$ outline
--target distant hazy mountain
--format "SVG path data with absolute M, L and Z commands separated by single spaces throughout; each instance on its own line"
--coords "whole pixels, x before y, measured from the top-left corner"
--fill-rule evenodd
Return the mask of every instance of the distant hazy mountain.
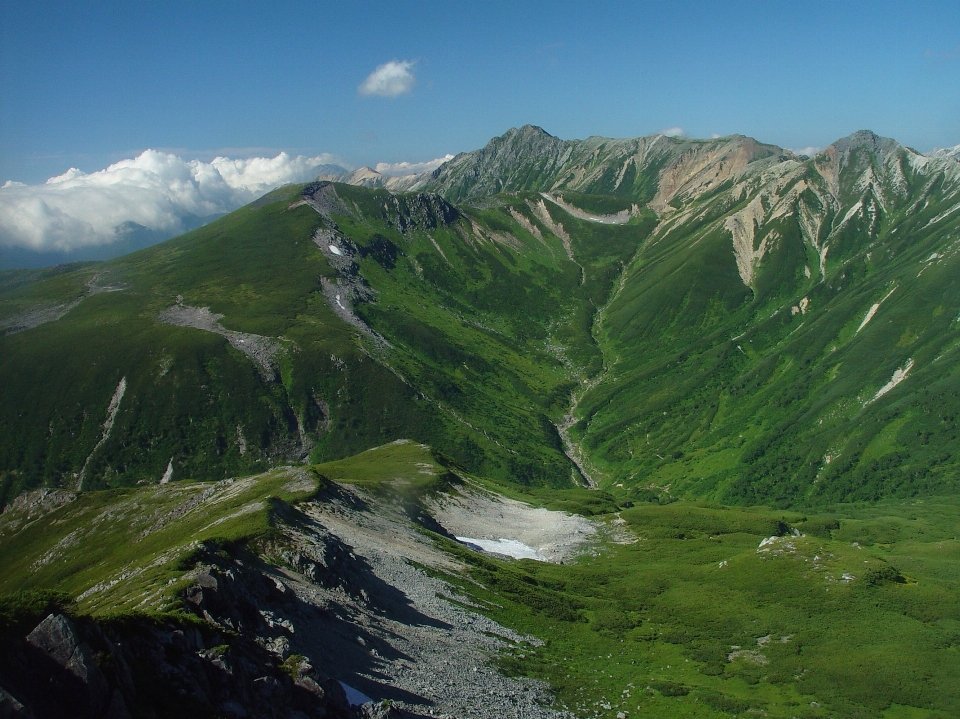
M 936 158 L 940 157 L 951 158 L 960 161 L 960 145 L 952 147 L 934 150 L 927 154 L 928 156 Z
M 368 167 L 362 167 L 352 172 L 344 170 L 340 172 L 329 172 L 320 174 L 318 179 L 322 181 L 333 181 L 358 186 L 374 188 L 385 188 L 395 192 L 408 191 L 414 191 L 424 186 L 432 174 L 426 173 L 397 176 L 388 176 Z
M 0 247 L 0 270 L 27 268 L 40 268 L 81 261 L 105 260 L 115 258 L 164 241 L 173 237 L 173 233 L 154 230 L 133 222 L 125 222 L 115 228 L 117 240 L 109 244 L 83 247 L 72 251 L 35 251 L 18 247 Z M 223 216 L 222 213 L 200 218 L 194 215 L 186 215 L 181 218 L 182 227 L 189 230 L 200 227 Z

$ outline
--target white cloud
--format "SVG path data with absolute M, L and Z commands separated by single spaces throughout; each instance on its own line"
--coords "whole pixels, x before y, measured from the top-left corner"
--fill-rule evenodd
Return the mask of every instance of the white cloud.
M 194 160 L 186 161 L 175 155 L 147 149 L 136 158 L 120 161 L 100 171 L 86 174 L 75 168 L 40 185 L 27 185 L 7 181 L 0 189 L 0 246 L 17 247 L 40 251 L 70 251 L 81 247 L 105 245 L 117 240 L 116 228 L 126 222 L 135 222 L 150 229 L 175 235 L 184 230 L 184 218 L 192 215 L 202 217 L 231 211 L 284 184 L 309 181 L 318 174 L 320 165 L 336 161 L 331 155 L 292 157 L 282 152 L 274 158 L 255 157 L 246 159 L 215 158 L 209 163 Z
M 810 157 L 812 157 L 818 153 L 823 148 L 812 146 L 801 148 L 787 148 L 791 152 L 797 155 L 804 155 Z
M 453 159 L 454 155 L 448 154 L 445 156 L 428 161 L 417 163 L 402 162 L 396 163 L 378 163 L 374 169 L 382 175 L 391 176 L 399 176 L 423 173 L 433 171 L 446 162 Z
M 677 137 L 686 135 L 684 129 L 678 126 L 674 126 L 661 130 L 659 134 L 669 137 Z
M 377 67 L 364 81 L 358 88 L 359 94 L 369 96 L 374 95 L 386 97 L 395 97 L 410 92 L 415 84 L 416 79 L 411 70 L 415 62 L 393 60 Z

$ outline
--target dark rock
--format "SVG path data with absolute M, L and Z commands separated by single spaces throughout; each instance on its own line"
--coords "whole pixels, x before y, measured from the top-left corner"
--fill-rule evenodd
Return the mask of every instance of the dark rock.
M 240 719 L 247 717 L 262 719 L 354 719 L 344 693 L 337 682 L 313 668 L 306 659 L 299 658 L 294 672 L 279 665 L 279 658 L 259 645 L 257 634 L 237 635 L 219 630 L 216 625 L 201 625 L 172 618 L 160 621 L 132 616 L 103 623 L 89 618 L 70 619 L 56 614 L 48 616 L 26 637 L 0 646 L 0 719 L 129 719 L 139 717 L 219 716 Z M 229 606 L 226 602 L 256 591 L 261 582 L 253 581 L 251 587 L 231 585 L 230 573 L 217 567 L 199 573 L 203 580 L 196 585 L 207 592 L 217 590 L 219 609 L 243 616 L 246 608 Z
M 110 703 L 110 689 L 103 674 L 93 659 L 92 652 L 86 644 L 81 642 L 71 621 L 62 614 L 50 614 L 26 638 L 27 643 L 38 649 L 79 680 L 87 689 L 87 703 L 92 713 L 97 714 L 103 711 Z
M 110 703 L 106 711 L 103 715 L 104 719 L 131 719 L 131 715 L 128 709 L 125 701 L 121 693 L 118 689 L 113 689 Z
M 0 719 L 33 719 L 33 713 L 10 694 L 0 687 Z

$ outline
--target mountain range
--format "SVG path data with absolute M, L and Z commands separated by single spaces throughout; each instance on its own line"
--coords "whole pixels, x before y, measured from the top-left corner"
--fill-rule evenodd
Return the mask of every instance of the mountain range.
M 209 479 L 297 458 L 332 459 L 400 435 L 431 443 L 471 470 L 512 482 L 561 486 L 572 479 L 635 492 L 793 505 L 945 490 L 954 487 L 957 392 L 953 377 L 960 298 L 952 281 L 958 240 L 960 165 L 948 152 L 930 158 L 868 132 L 859 132 L 806 159 L 741 136 L 702 141 L 658 136 L 626 140 L 563 141 L 529 125 L 455 158 L 428 175 L 382 181 L 419 188 L 411 195 L 337 183 L 284 188 L 230 216 L 171 242 L 104 264 L 5 275 L 2 425 L 7 441 L 0 451 L 5 501 L 37 484 L 100 486 L 158 480 L 170 465 L 175 475 Z M 270 360 L 255 359 L 240 336 L 258 337 Z M 109 433 L 103 427 L 114 395 L 120 403 Z M 353 173 L 352 181 L 368 185 L 372 176 Z
M 387 178 L 368 168 L 283 188 L 185 235 L 112 260 L 0 273 L 0 480 L 2 589 L 66 590 L 86 617 L 148 607 L 179 627 L 181 610 L 221 628 L 261 591 L 245 571 L 286 582 L 274 565 L 308 585 L 304 556 L 327 556 L 324 593 L 339 585 L 353 598 L 341 618 L 355 629 L 378 614 L 357 598 L 385 591 L 379 557 L 395 555 L 343 521 L 385 521 L 382 536 L 430 536 L 446 559 L 420 548 L 417 561 L 502 625 L 548 642 L 497 648 L 502 673 L 538 677 L 577 715 L 625 716 L 632 690 L 651 716 L 719 716 L 761 710 L 775 716 L 948 716 L 960 706 L 955 664 L 960 455 L 955 451 L 960 414 L 960 147 L 923 154 L 864 130 L 807 157 L 744 136 L 563 140 L 526 125 L 421 175 Z M 478 506 L 490 496 L 590 519 L 580 530 L 598 538 L 571 566 L 478 556 L 454 541 L 473 527 L 449 506 Z M 350 547 L 368 546 L 362 578 L 342 563 L 329 531 Z M 256 631 L 261 650 L 284 633 L 269 623 L 286 611 L 277 595 Z M 199 597 L 229 574 L 237 599 L 233 609 Z M 88 643 L 105 648 L 126 630 L 102 623 L 85 630 Z M 924 649 L 900 667 L 886 656 L 895 636 Z M 99 540 L 125 559 L 84 562 Z M 384 615 L 406 624 L 401 604 L 380 594 Z M 285 670 L 299 685 L 322 679 L 292 664 Z M 150 552 L 136 557 L 120 549 L 149 535 Z M 250 663 L 273 662 L 252 645 L 236 647 Z M 490 529 L 469 542 L 522 540 Z M 619 652 L 646 667 L 637 685 Z M 913 691 L 922 666 L 935 689 Z M 148 700 L 122 689 L 127 705 L 154 706 Z M 112 588 L 139 576 L 136 596 Z M 663 673 L 679 664 L 691 667 L 681 678 Z M 836 632 L 857 638 L 838 649 Z M 103 517 L 125 517 L 107 532 Z M 359 658 L 353 671 L 373 676 Z

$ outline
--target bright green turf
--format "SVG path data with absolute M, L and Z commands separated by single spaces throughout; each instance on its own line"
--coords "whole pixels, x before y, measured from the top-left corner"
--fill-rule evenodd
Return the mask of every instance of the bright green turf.
M 640 539 L 637 543 L 609 546 L 597 557 L 564 566 L 525 561 L 509 563 L 488 560 L 464 550 L 452 550 L 471 565 L 470 581 L 455 581 L 467 595 L 484 604 L 490 615 L 513 628 L 547 640 L 541 648 L 522 644 L 499 660 L 507 671 L 543 678 L 555 688 L 559 701 L 580 716 L 614 717 L 619 710 L 635 717 L 707 717 L 764 715 L 774 717 L 949 717 L 960 713 L 960 541 L 960 503 L 953 497 L 870 507 L 838 507 L 828 516 L 688 504 L 644 505 L 621 511 L 620 516 Z M 776 540 L 781 554 L 757 552 L 761 540 L 786 530 L 785 524 L 818 533 Z

